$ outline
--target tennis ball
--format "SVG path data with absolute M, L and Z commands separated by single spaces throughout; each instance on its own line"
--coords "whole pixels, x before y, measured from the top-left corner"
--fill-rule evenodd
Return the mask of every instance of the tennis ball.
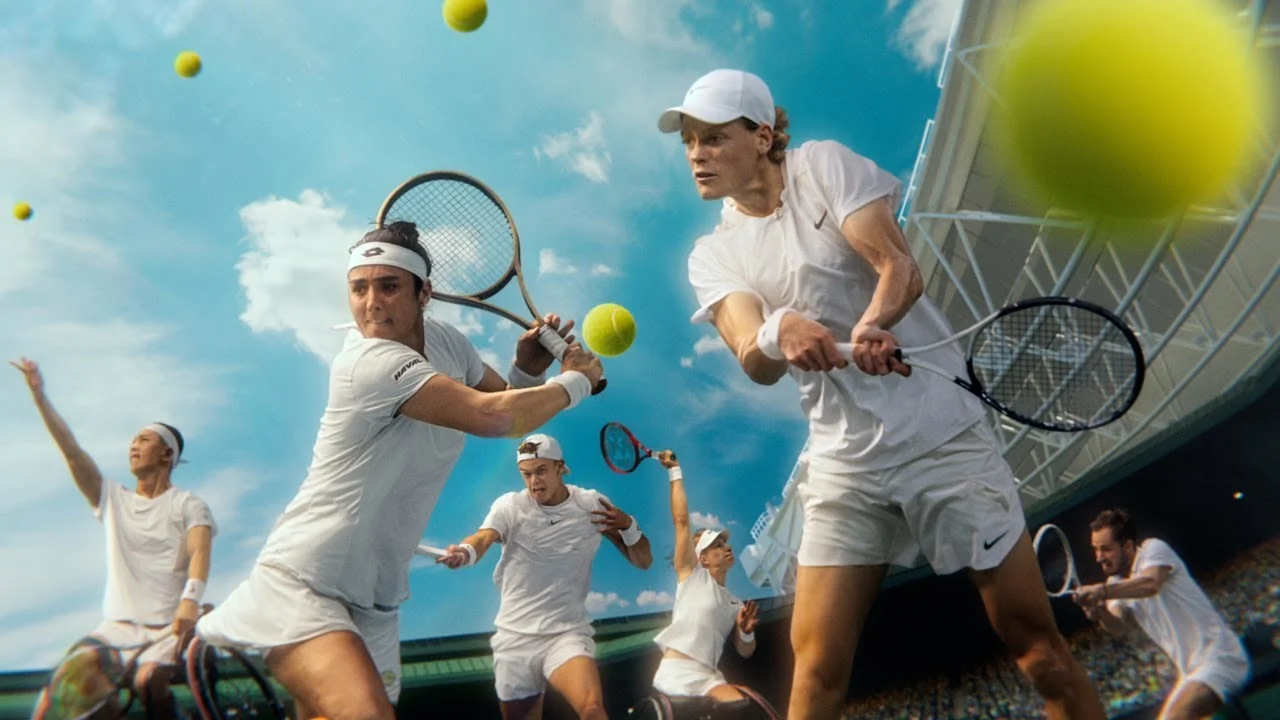
M 636 336 L 636 327 L 634 319 L 630 312 L 622 306 L 612 303 L 603 303 L 591 309 L 584 318 L 582 334 L 588 348 L 597 355 L 609 357 L 620 355 L 630 347 Z
M 16 219 L 20 221 L 28 221 L 33 215 L 33 209 L 27 202 L 18 202 L 14 205 L 13 214 Z
M 1012 175 L 1048 203 L 1088 215 L 1121 218 L 1165 217 L 1192 203 L 1214 199 L 1247 167 L 1252 135 L 1266 124 L 1269 92 L 1264 63 L 1253 52 L 1250 39 L 1220 4 L 1210 0 L 1043 0 L 1032 6 L 1008 52 L 997 86 L 1002 101 L 994 112 L 996 145 Z
M 192 78 L 199 74 L 202 68 L 202 61 L 200 57 L 197 53 L 190 51 L 182 51 L 176 58 L 174 64 L 174 68 L 178 75 L 185 78 Z
M 477 30 L 485 21 L 487 17 L 487 0 L 444 0 L 442 11 L 445 22 L 453 29 L 460 32 L 471 32 Z

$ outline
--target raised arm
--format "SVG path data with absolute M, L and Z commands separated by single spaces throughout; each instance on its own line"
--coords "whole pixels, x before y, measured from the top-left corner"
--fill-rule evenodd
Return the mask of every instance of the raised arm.
M 500 533 L 492 528 L 484 528 L 469 536 L 460 543 L 451 545 L 446 548 L 446 555 L 436 559 L 436 564 L 443 564 L 452 569 L 458 568 L 478 563 L 493 544 L 502 541 Z M 466 550 L 470 546 L 470 551 Z
M 670 505 L 675 535 L 675 544 L 673 562 L 676 570 L 678 582 L 684 581 L 693 571 L 697 564 L 692 537 L 686 492 L 683 483 L 683 474 L 674 452 L 665 450 L 658 453 L 657 457 L 663 466 L 668 468 L 670 483 Z
M 35 404 L 48 430 L 65 459 L 75 484 L 94 509 L 98 509 L 103 482 L 101 472 L 91 457 L 81 448 L 65 420 L 58 414 L 45 394 L 42 376 L 36 363 L 25 358 L 11 364 L 24 375 Z

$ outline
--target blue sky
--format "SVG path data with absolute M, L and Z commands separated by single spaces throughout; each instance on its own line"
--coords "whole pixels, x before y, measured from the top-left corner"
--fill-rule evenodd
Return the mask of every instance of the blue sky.
M 188 461 L 174 479 L 209 500 L 220 525 L 208 598 L 217 602 L 244 577 L 273 521 L 303 479 L 325 397 L 328 362 L 343 341 L 332 325 L 348 321 L 342 284 L 346 249 L 370 224 L 383 197 L 411 174 L 446 167 L 475 174 L 501 193 L 520 227 L 530 288 L 541 309 L 579 318 L 597 302 L 623 303 L 638 319 L 639 337 L 630 352 L 607 362 L 611 389 L 544 428 L 562 440 L 579 484 L 597 488 L 639 519 L 660 558 L 673 547 L 664 475 L 655 464 L 628 478 L 612 475 L 598 458 L 597 431 L 606 420 L 623 420 L 652 446 L 673 446 L 686 467 L 692 509 L 734 529 L 737 549 L 766 502 L 778 495 L 806 433 L 791 381 L 767 389 L 750 386 L 708 328 L 688 324 L 695 303 L 684 274 L 686 251 L 715 221 L 719 206 L 697 199 L 676 140 L 655 131 L 656 114 L 679 101 L 691 80 L 715 67 L 739 67 L 760 73 L 792 116 L 795 139 L 841 139 L 905 180 L 937 101 L 936 69 L 959 0 L 898 0 L 816 4 L 790 0 L 563 0 L 549 13 L 542 5 L 494 0 L 485 27 L 465 36 L 443 26 L 439 2 L 291 3 L 282 0 L 76 1 L 8 6 L 0 36 L 0 195 L 7 212 L 0 224 L 0 345 L 7 360 L 25 354 L 43 365 L 50 396 L 108 476 L 127 483 L 127 441 L 145 423 L 161 418 L 186 432 Z M 104 576 L 102 530 L 74 488 L 15 371 L 7 370 L 0 399 L 0 669 L 47 666 L 66 644 L 97 625 Z M 403 625 L 405 638 L 488 631 L 498 603 L 491 576 L 496 553 L 474 569 L 415 568 Z M 471 440 L 431 520 L 425 540 L 443 545 L 473 531 L 496 496 L 521 485 L 513 463 L 514 440 Z M 648 572 L 633 569 L 606 543 L 596 561 L 591 604 L 599 617 L 664 609 L 675 589 L 674 571 L 660 559 Z M 492 365 L 505 370 L 518 330 L 494 317 L 438 304 L 431 312 L 464 328 Z M 204 73 L 190 81 L 173 74 L 173 58 L 187 48 L 203 55 Z M 6 208 L 23 199 L 36 210 L 27 224 L 11 220 Z M 735 570 L 729 587 L 744 597 L 763 595 Z

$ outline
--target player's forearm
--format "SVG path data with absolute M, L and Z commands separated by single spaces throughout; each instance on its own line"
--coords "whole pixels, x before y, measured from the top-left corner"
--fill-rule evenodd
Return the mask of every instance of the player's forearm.
M 745 659 L 751 657 L 755 651 L 756 645 L 754 633 L 751 642 L 745 642 L 742 638 L 741 631 L 735 627 L 734 631 L 734 646 L 739 656 Z
M 1160 588 L 1160 582 L 1154 578 L 1142 575 L 1138 575 L 1121 581 L 1107 584 L 1105 588 L 1107 599 L 1140 599 L 1152 597 L 1158 593 Z
M 652 558 L 649 540 L 646 536 L 642 536 L 638 542 L 627 548 L 627 556 L 630 563 L 637 568 L 644 570 L 649 568 L 652 563 Z
M 89 501 L 96 507 L 101 489 L 101 476 L 96 464 L 88 454 L 78 443 L 68 424 L 54 408 L 46 396 L 42 393 L 34 398 L 38 410 L 47 429 L 63 456 L 74 481 Z
M 871 300 L 861 319 L 862 324 L 874 325 L 883 329 L 889 329 L 903 318 L 923 293 L 923 283 L 918 267 L 912 258 L 905 255 L 901 255 L 885 262 L 880 271 L 879 279 Z
M 737 351 L 737 358 L 746 375 L 755 383 L 763 385 L 772 385 L 776 383 L 787 374 L 788 364 L 785 360 L 777 360 L 767 357 L 759 348 L 753 335 L 739 344 Z
M 687 499 L 682 479 L 675 479 L 670 482 L 670 506 L 674 525 L 677 532 L 687 532 L 690 522 Z
M 521 437 L 539 428 L 570 405 L 570 398 L 567 390 L 555 382 L 539 387 L 488 394 L 481 410 L 485 415 L 486 437 Z
M 189 563 L 187 575 L 189 580 L 197 580 L 201 582 L 207 582 L 210 573 L 211 563 L 211 548 L 205 547 L 193 554 Z
M 474 548 L 476 555 L 476 562 L 480 561 L 491 546 L 494 540 L 491 534 L 482 530 L 468 537 L 461 542 L 460 545 L 469 545 Z

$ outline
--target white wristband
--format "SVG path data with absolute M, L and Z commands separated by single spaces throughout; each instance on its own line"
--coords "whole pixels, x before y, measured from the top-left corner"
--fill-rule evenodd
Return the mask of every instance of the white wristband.
M 572 409 L 591 394 L 592 388 L 590 380 L 581 372 L 569 370 L 547 381 L 551 384 L 558 384 L 565 390 L 569 397 L 568 409 Z
M 474 565 L 477 561 L 477 554 L 474 546 L 468 543 L 464 543 L 459 546 L 468 554 L 468 560 L 466 564 L 468 566 Z
M 204 581 L 192 578 L 187 581 L 181 596 L 180 600 L 192 600 L 198 605 L 202 598 L 206 585 Z
M 669 477 L 669 482 L 674 482 L 683 479 L 682 471 L 679 465 L 668 469 Z
M 521 389 L 538 387 L 546 383 L 545 371 L 541 376 L 533 376 L 520 369 L 513 361 L 507 377 L 509 386 L 514 389 Z
M 629 547 L 637 543 L 642 538 L 643 534 L 633 517 L 630 525 L 627 529 L 619 531 L 625 545 Z
M 780 308 L 772 313 L 765 321 L 758 331 L 756 341 L 761 353 L 770 359 L 779 360 L 785 360 L 785 356 L 778 346 L 778 337 L 780 324 L 784 316 L 792 311 L 788 308 Z
M 754 641 L 754 632 L 749 633 L 745 633 L 739 630 L 739 636 L 741 640 L 744 644 L 748 644 Z

